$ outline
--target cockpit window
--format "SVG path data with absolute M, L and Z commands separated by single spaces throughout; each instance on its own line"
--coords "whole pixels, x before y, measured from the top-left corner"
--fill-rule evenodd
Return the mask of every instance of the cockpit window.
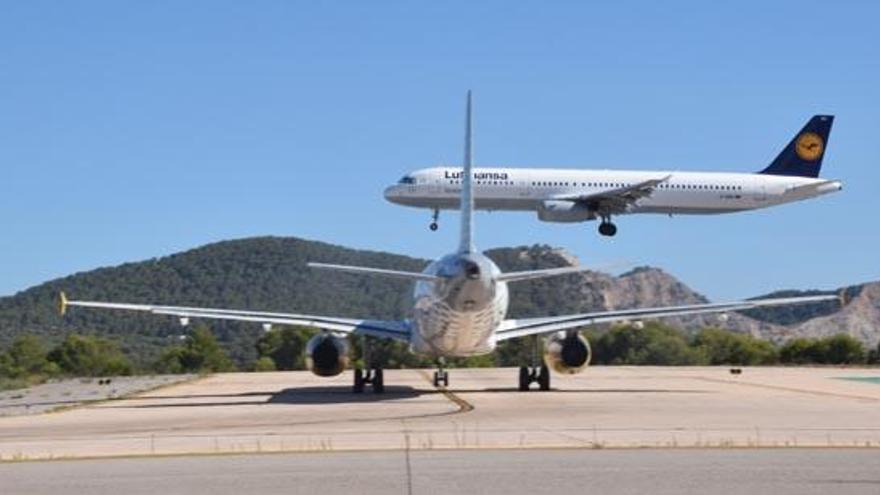
M 402 177 L 399 181 L 399 184 L 414 184 L 416 183 L 415 179 L 411 176 L 407 176 Z

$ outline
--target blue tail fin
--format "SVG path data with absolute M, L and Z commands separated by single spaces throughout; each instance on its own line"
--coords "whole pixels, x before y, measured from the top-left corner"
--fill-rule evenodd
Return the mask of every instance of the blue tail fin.
M 827 147 L 834 116 L 828 115 L 815 115 L 788 144 L 769 166 L 759 173 L 764 174 L 809 177 L 818 177 L 825 151 Z

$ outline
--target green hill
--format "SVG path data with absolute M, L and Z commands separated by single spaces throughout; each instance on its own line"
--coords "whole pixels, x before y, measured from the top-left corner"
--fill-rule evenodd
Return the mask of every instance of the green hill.
M 260 237 L 215 243 L 170 256 L 79 273 L 39 285 L 9 297 L 0 298 L 0 347 L 5 347 L 20 333 L 38 334 L 51 344 L 59 342 L 70 333 L 92 333 L 117 339 L 124 351 L 140 364 L 152 363 L 162 348 L 175 342 L 184 331 L 175 318 L 122 312 L 73 309 L 63 318 L 56 312 L 60 290 L 77 299 L 232 308 L 394 319 L 405 318 L 411 303 L 411 283 L 390 278 L 361 276 L 308 269 L 305 264 L 310 261 L 358 265 L 416 271 L 422 270 L 428 261 L 388 253 L 350 249 L 325 243 L 294 238 Z M 542 314 L 543 308 L 558 300 L 557 311 L 579 309 L 582 305 L 568 301 L 561 286 L 541 280 L 518 284 L 513 296 L 512 315 Z M 487 252 L 505 270 L 521 270 L 565 265 L 567 261 L 548 246 L 537 246 L 530 248 L 503 248 Z M 256 356 L 254 345 L 262 330 L 259 325 L 230 322 L 210 322 L 211 327 L 238 363 L 250 363 Z
M 304 264 L 309 261 L 352 264 L 420 271 L 426 261 L 386 253 L 354 250 L 322 243 L 293 238 L 262 237 L 221 242 L 165 257 L 77 274 L 48 282 L 0 300 L 0 345 L 5 345 L 17 335 L 26 332 L 37 334 L 54 344 L 70 332 L 90 332 L 119 339 L 126 352 L 146 362 L 154 358 L 159 350 L 177 338 L 183 332 L 176 319 L 109 311 L 72 310 L 62 319 L 56 312 L 59 290 L 81 299 L 219 307 L 387 318 L 401 318 L 408 306 L 410 287 L 408 282 L 378 277 L 360 277 L 308 269 Z M 212 323 L 212 327 L 240 363 L 254 358 L 253 343 L 261 331 L 260 326 L 231 323 Z
M 309 261 L 420 271 L 428 261 L 387 253 L 352 249 L 297 238 L 259 237 L 215 243 L 166 257 L 80 273 L 41 284 L 10 297 L 0 298 L 0 348 L 7 346 L 15 336 L 25 333 L 39 334 L 52 346 L 71 333 L 90 333 L 115 339 L 136 364 L 151 364 L 162 349 L 176 342 L 185 331 L 174 318 L 121 312 L 73 308 L 64 319 L 57 314 L 57 300 L 60 290 L 77 299 L 248 309 L 390 319 L 406 318 L 411 302 L 412 283 L 400 280 L 314 270 L 305 267 Z M 616 277 L 598 272 L 594 272 L 523 282 L 511 286 L 510 317 L 540 316 L 614 308 L 641 307 L 702 302 L 706 299 L 660 269 L 643 267 Z M 774 335 L 768 324 L 789 325 L 834 312 L 834 304 L 765 309 L 749 313 L 752 318 L 730 318 L 728 328 L 757 335 Z M 563 250 L 540 246 L 495 249 L 486 252 L 504 272 L 564 266 L 577 262 Z M 246 365 L 256 359 L 255 342 L 262 332 L 260 325 L 229 322 L 210 322 L 211 328 L 238 363 Z M 691 330 L 718 325 L 717 320 L 699 316 L 669 321 L 674 325 Z M 525 345 L 515 341 L 503 353 Z M 810 294 L 790 291 L 771 295 Z

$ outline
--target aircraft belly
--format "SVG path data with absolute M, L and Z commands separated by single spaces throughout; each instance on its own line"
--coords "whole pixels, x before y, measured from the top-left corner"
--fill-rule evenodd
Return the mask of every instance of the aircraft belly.
M 531 211 L 537 208 L 539 202 L 533 199 L 523 198 L 481 198 L 477 197 L 475 201 L 476 208 L 483 210 L 524 210 Z
M 646 213 L 669 214 L 707 215 L 716 214 L 729 213 L 747 210 L 747 207 L 730 205 L 729 206 L 707 207 L 692 207 L 678 206 L 640 205 L 630 210 L 628 213 Z
M 523 210 L 527 211 L 536 210 L 538 203 L 536 200 L 527 198 L 505 197 L 481 197 L 478 192 L 475 196 L 475 208 L 481 210 Z M 456 193 L 450 193 L 436 196 L 423 195 L 417 196 L 401 196 L 394 199 L 396 203 L 408 206 L 427 208 L 452 209 L 459 209 L 460 205 L 460 201 Z
M 753 208 L 753 205 L 746 203 L 742 195 L 738 194 L 727 194 L 717 195 L 710 193 L 703 193 L 702 197 L 695 193 L 673 195 L 658 193 L 656 197 L 651 197 L 641 200 L 631 207 L 628 213 L 684 214 L 693 215 L 707 215 L 743 211 Z

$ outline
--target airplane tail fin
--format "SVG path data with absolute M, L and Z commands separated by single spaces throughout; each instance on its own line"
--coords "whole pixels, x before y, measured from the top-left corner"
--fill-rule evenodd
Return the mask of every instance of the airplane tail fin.
M 818 178 L 834 118 L 832 115 L 815 115 L 810 120 L 788 144 L 769 166 L 759 173 L 763 174 L 808 177 Z
M 461 198 L 461 227 L 459 253 L 471 253 L 475 251 L 473 239 L 473 212 L 474 208 L 473 189 L 472 134 L 472 97 L 470 89 L 467 95 L 464 161 L 463 166 Z

